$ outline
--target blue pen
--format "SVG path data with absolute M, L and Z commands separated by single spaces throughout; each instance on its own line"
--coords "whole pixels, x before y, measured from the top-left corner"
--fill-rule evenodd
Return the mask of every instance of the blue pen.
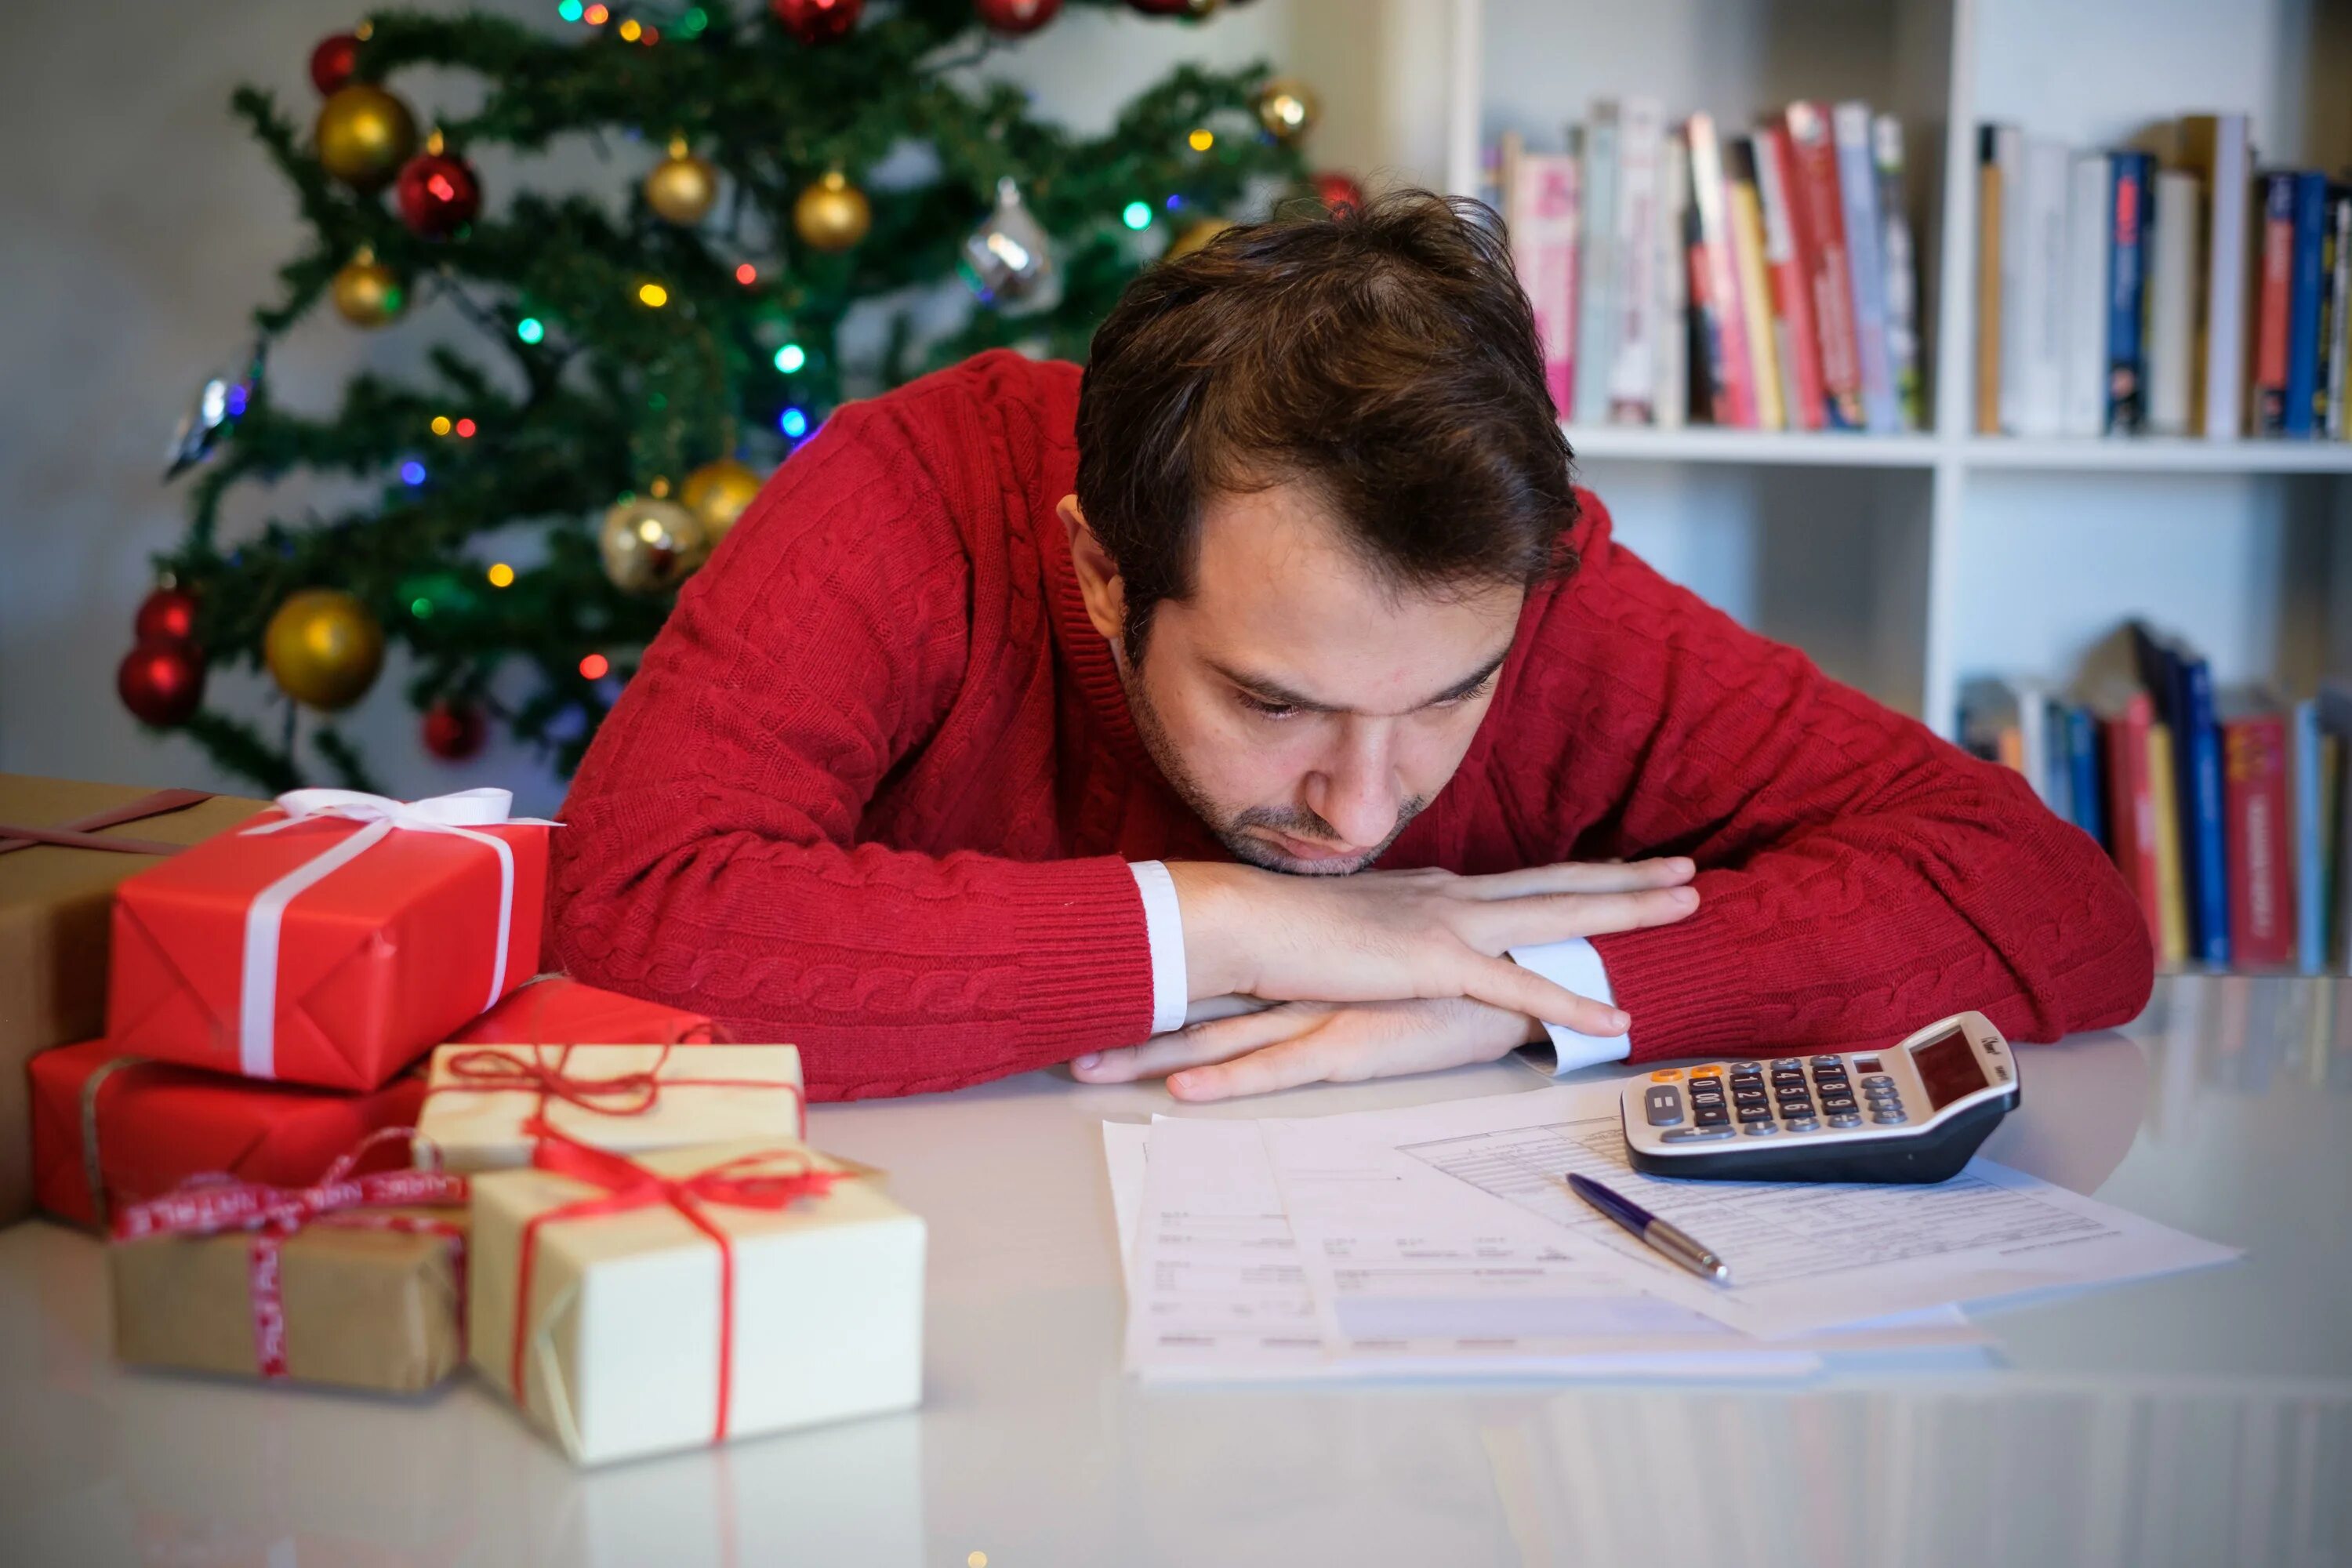
M 1679 1228 L 1652 1214 L 1622 1194 L 1580 1173 L 1569 1173 L 1565 1178 L 1571 1190 L 1593 1208 L 1684 1268 L 1725 1287 L 1731 1283 L 1729 1267 L 1715 1253 Z

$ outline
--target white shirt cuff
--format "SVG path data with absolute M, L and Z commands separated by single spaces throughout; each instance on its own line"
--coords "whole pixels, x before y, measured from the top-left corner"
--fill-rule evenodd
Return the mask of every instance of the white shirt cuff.
M 1153 1012 L 1151 1033 L 1157 1035 L 1181 1029 L 1186 1022 L 1189 980 L 1186 966 L 1181 907 L 1171 877 L 1162 863 L 1152 859 L 1129 865 L 1143 902 L 1152 973 Z
M 1614 1005 L 1613 994 L 1599 952 L 1589 941 L 1580 938 L 1547 944 L 1510 949 L 1509 955 L 1517 963 L 1578 994 L 1609 1005 Z M 1544 1025 L 1557 1057 L 1552 1070 L 1555 1075 L 1598 1064 L 1626 1059 L 1630 1052 L 1630 1034 L 1624 1033 L 1608 1037 L 1590 1036 L 1548 1021 Z

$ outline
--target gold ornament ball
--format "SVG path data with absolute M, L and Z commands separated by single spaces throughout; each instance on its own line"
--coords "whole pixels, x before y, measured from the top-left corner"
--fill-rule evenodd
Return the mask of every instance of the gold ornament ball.
M 711 163 L 692 154 L 683 139 L 671 142 L 667 157 L 649 172 L 642 186 L 646 202 L 657 216 L 675 226 L 690 226 L 698 223 L 709 213 L 718 197 L 718 174 Z
M 404 291 L 396 274 L 363 249 L 335 274 L 331 287 L 334 308 L 349 323 L 365 329 L 380 328 L 396 319 L 405 308 Z
M 350 707 L 368 691 L 381 669 L 384 648 L 383 632 L 376 618 L 357 597 L 341 590 L 311 588 L 290 594 L 268 621 L 264 638 L 265 661 L 276 683 L 292 699 L 314 709 L 333 711 Z
M 763 485 L 762 476 L 747 465 L 734 458 L 720 458 L 698 468 L 688 475 L 679 490 L 679 500 L 704 525 L 708 549 L 715 549 Z
M 802 192 L 793 207 L 793 226 L 803 242 L 820 251 L 837 252 L 851 248 L 866 237 L 871 226 L 872 214 L 868 198 L 838 170 L 829 172 Z
M 1202 248 L 1222 233 L 1234 226 L 1233 220 L 1222 217 L 1203 217 L 1186 227 L 1170 246 L 1163 259 L 1174 259 L 1190 255 Z
M 606 513 L 599 536 L 600 551 L 607 578 L 625 593 L 650 593 L 671 587 L 684 580 L 708 553 L 709 532 L 698 516 L 677 501 L 636 496 L 615 504 Z
M 416 149 L 416 126 L 409 109 L 396 96 L 371 83 L 353 82 L 338 89 L 323 102 L 315 122 L 314 140 L 320 163 L 331 175 L 361 191 L 374 191 L 388 183 Z
M 1319 102 L 1310 88 L 1297 79 L 1280 78 L 1268 81 L 1256 99 L 1256 109 L 1261 123 L 1268 133 L 1285 143 L 1297 141 L 1309 132 L 1319 116 Z

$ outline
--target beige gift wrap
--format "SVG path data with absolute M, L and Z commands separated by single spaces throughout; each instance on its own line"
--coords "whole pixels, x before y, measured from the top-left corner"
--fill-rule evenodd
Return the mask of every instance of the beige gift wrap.
M 799 1053 L 790 1045 L 445 1045 L 434 1052 L 425 1106 L 418 1121 L 417 1160 L 423 1164 L 437 1148 L 444 1169 L 467 1173 L 530 1165 L 535 1139 L 523 1129 L 533 1118 L 591 1147 L 626 1154 L 751 1139 L 798 1144 L 805 1131 L 805 1107 Z
M 752 1140 L 622 1158 L 553 1134 L 538 1143 L 532 1168 L 488 1173 L 474 1179 L 469 1358 L 577 1463 L 593 1464 L 917 1405 L 921 1391 L 924 1222 L 892 1203 L 868 1173 L 793 1142 Z

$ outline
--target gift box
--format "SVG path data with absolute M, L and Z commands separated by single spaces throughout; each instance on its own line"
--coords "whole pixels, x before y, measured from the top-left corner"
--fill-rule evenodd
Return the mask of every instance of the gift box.
M 550 1045 L 589 1042 L 710 1043 L 722 1037 L 715 1024 L 702 1015 L 591 986 L 562 974 L 544 974 L 530 979 L 497 1005 L 448 1037 L 452 1043 Z
M 247 1181 L 298 1187 L 318 1181 L 341 1153 L 377 1129 L 414 1125 L 425 1099 L 425 1078 L 417 1072 L 373 1093 L 355 1095 L 240 1079 L 128 1056 L 109 1041 L 96 1040 L 41 1053 L 26 1074 L 31 1092 L 30 1132 L 36 1199 L 42 1209 L 71 1223 L 104 1227 L 116 1206 L 162 1194 L 197 1173 L 224 1172 Z M 389 1167 L 407 1163 L 405 1150 L 387 1146 L 373 1152 L 370 1164 Z
M 914 1406 L 920 1399 L 924 1224 L 882 1193 L 878 1174 L 793 1144 L 755 1141 L 649 1153 L 633 1161 L 550 1133 L 538 1143 L 532 1167 L 474 1177 L 469 1352 L 476 1366 L 574 1461 L 594 1463 Z
M 95 1035 L 103 1026 L 110 904 L 115 885 L 165 856 L 250 818 L 267 804 L 181 789 L 152 792 L 136 787 L 0 773 L 0 1226 L 25 1216 L 33 1204 L 24 1065 L 34 1053 Z
M 125 881 L 116 891 L 107 1034 L 125 1053 L 259 1078 L 362 1091 L 377 1088 L 531 973 L 540 945 L 548 823 L 509 817 L 509 792 L 483 788 L 408 804 L 343 790 L 299 790 L 279 798 L 278 809 Z
M 443 1381 L 465 1360 L 466 1182 L 456 1175 L 405 1170 L 354 1174 L 352 1155 L 339 1163 L 316 1187 L 296 1188 L 223 1181 L 194 1183 L 118 1213 L 108 1257 L 116 1356 L 126 1363 L 403 1393 L 415 1393 Z
M 593 1147 L 625 1154 L 747 1139 L 799 1142 L 805 1135 L 804 1102 L 798 1050 L 784 1045 L 696 1046 L 585 1044 L 556 1046 L 444 1046 L 433 1054 L 425 1102 L 418 1117 L 418 1157 L 466 1173 L 527 1166 L 537 1140 L 530 1125 L 541 1122 Z

